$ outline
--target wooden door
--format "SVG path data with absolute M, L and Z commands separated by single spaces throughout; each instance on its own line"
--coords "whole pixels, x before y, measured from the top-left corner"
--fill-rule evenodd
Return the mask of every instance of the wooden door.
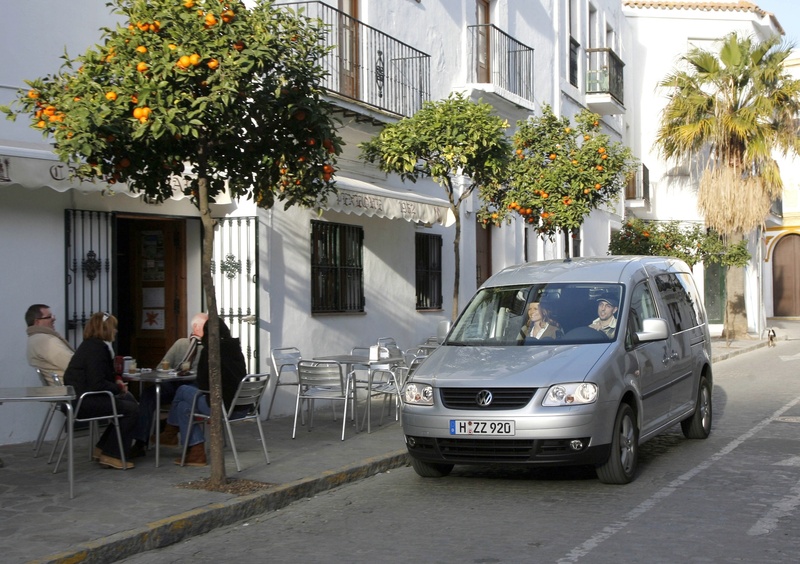
M 476 62 L 477 79 L 478 83 L 491 83 L 490 74 L 491 70 L 490 65 L 490 13 L 488 0 L 477 0 L 477 22 L 478 26 L 477 35 Z
M 773 253 L 773 292 L 774 316 L 781 317 L 791 317 L 800 315 L 800 262 L 798 258 L 800 254 L 800 235 L 791 234 L 784 237 L 779 240 Z
M 124 279 L 119 280 L 120 293 L 118 297 L 121 313 L 125 310 L 124 316 L 120 321 L 120 349 L 126 341 L 129 352 L 121 352 L 135 357 L 140 367 L 155 367 L 167 350 L 178 338 L 187 336 L 186 317 L 186 286 L 185 221 L 176 219 L 140 219 L 120 220 L 126 224 L 120 226 L 120 248 L 126 256 L 120 256 L 120 262 L 125 262 Z
M 339 17 L 339 42 L 338 46 L 340 55 L 339 62 L 340 87 L 343 94 L 353 98 L 359 99 L 359 79 L 360 57 L 358 20 L 359 14 L 358 0 L 339 0 L 339 9 L 341 13 Z
M 476 255 L 476 283 L 478 287 L 492 275 L 491 266 L 492 259 L 491 252 L 491 229 L 490 225 L 485 227 L 479 222 L 476 227 L 476 239 L 475 243 Z

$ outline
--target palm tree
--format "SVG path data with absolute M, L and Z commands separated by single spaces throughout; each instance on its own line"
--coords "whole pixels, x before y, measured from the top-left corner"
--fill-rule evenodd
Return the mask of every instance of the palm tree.
M 655 143 L 664 158 L 687 162 L 700 173 L 698 207 L 707 225 L 731 243 L 742 240 L 746 234 L 763 224 L 773 201 L 781 195 L 783 186 L 774 154 L 798 153 L 800 144 L 796 119 L 800 105 L 800 83 L 785 72 L 783 64 L 791 52 L 791 45 L 783 43 L 778 35 L 761 42 L 734 32 L 721 39 L 718 53 L 694 47 L 682 59 L 683 65 L 662 80 L 658 86 L 669 89 L 667 106 L 663 109 Z M 727 289 L 724 334 L 728 340 L 747 333 L 747 324 L 744 309 L 744 273 L 742 268 L 729 268 L 726 280 Z

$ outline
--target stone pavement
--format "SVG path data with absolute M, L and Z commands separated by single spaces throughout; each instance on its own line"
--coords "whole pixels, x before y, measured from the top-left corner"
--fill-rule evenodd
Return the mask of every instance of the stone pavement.
M 174 542 L 278 508 L 337 486 L 408 464 L 400 425 L 390 418 L 380 426 L 373 424 L 373 433 L 356 433 L 349 425 L 345 441 L 339 440 L 341 427 L 326 409 L 316 414 L 314 429 L 298 426 L 297 439 L 291 440 L 293 417 L 283 417 L 263 422 L 271 463 L 265 464 L 254 423 L 233 426 L 243 471 L 237 472 L 230 449 L 225 452 L 227 477 L 267 482 L 273 486 L 256 493 L 240 496 L 177 486 L 209 476 L 208 468 L 182 468 L 171 463 L 179 450 L 162 446 L 160 467 L 155 469 L 153 452 L 135 461 L 137 467 L 126 472 L 104 469 L 88 459 L 88 437 L 85 433 L 75 436 L 75 497 L 70 501 L 64 464 L 55 476 L 46 461 L 51 443 L 46 443 L 42 454 L 34 459 L 31 443 L 0 446 L 0 457 L 6 465 L 0 470 L 0 551 L 4 562 L 111 562 Z M 767 345 L 766 341 L 754 338 L 728 343 L 714 338 L 713 351 L 715 363 Z M 800 321 L 770 322 L 778 334 L 778 348 L 781 340 L 800 338 Z

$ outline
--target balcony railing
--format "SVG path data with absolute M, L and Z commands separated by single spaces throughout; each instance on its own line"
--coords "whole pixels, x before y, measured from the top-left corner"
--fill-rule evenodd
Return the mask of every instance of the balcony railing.
M 296 10 L 301 9 L 306 16 L 320 20 L 330 28 L 325 42 L 331 49 L 321 63 L 329 73 L 323 85 L 329 92 L 392 114 L 408 117 L 420 110 L 423 102 L 430 99 L 430 56 L 346 14 L 319 1 L 285 3 L 280 5 Z
M 619 104 L 623 105 L 624 80 L 623 71 L 624 64 L 614 52 L 607 48 L 591 48 L 586 50 L 588 61 L 586 94 L 610 94 Z
M 470 60 L 468 81 L 472 83 L 488 83 L 529 101 L 533 101 L 534 69 L 534 50 L 490 24 L 468 26 L 468 53 Z

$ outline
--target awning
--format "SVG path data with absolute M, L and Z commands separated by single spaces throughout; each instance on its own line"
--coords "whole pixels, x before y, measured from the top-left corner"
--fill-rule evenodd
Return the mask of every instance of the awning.
M 402 219 L 407 221 L 429 224 L 437 223 L 447 226 L 454 224 L 454 218 L 448 202 L 442 199 L 420 195 L 410 191 L 389 190 L 364 181 L 336 175 L 335 179 L 338 193 L 329 195 L 326 201 L 321 207 L 328 210 L 351 214 L 392 219 Z
M 128 190 L 125 184 L 110 185 L 100 180 L 95 182 L 78 180 L 71 178 L 70 167 L 59 160 L 53 151 L 32 146 L 10 145 L 0 144 L 0 187 L 12 187 L 17 186 L 29 189 L 46 187 L 59 192 L 65 192 L 72 189 L 83 193 L 122 194 L 135 198 L 141 197 L 141 193 L 134 193 Z M 186 197 L 177 185 L 171 199 L 178 200 Z

